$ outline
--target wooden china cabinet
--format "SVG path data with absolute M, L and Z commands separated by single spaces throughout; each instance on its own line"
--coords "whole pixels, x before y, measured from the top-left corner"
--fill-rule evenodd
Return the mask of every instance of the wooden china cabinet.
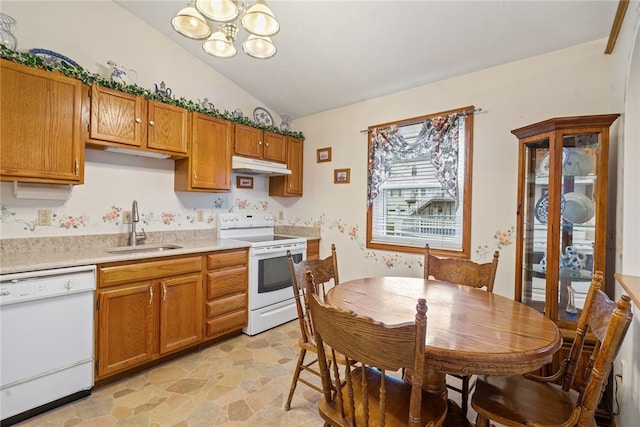
M 515 295 L 517 300 L 538 310 L 554 321 L 562 333 L 564 341 L 562 349 L 556 354 L 552 363 L 544 374 L 555 372 L 569 352 L 593 272 L 599 270 L 607 277 L 607 236 L 612 227 L 615 208 L 608 205 L 609 189 L 609 131 L 618 114 L 554 118 L 511 131 L 519 139 L 519 155 Z M 588 339 L 574 384 L 579 384 L 593 346 Z M 604 281 L 610 287 L 612 281 Z

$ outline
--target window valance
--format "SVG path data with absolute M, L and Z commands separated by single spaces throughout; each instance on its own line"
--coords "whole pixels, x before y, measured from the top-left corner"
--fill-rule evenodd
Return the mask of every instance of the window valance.
M 458 122 L 461 114 L 450 114 L 431 118 L 412 123 L 373 128 L 369 128 L 370 136 L 370 146 L 368 166 L 368 207 L 379 194 L 381 186 L 388 180 L 393 161 L 411 159 L 430 154 L 432 164 L 436 170 L 436 176 L 444 191 L 453 197 L 457 207 L 459 203 L 457 178 L 458 174 L 458 156 L 459 129 Z M 401 126 L 413 125 L 422 123 L 420 130 L 414 141 L 407 141 L 399 131 Z

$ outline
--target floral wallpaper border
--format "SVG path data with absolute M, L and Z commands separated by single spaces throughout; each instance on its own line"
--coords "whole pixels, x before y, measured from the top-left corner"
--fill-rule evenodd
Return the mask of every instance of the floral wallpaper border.
M 286 225 L 295 226 L 307 226 L 320 228 L 322 236 L 328 236 L 329 232 L 342 234 L 364 254 L 364 258 L 381 264 L 390 269 L 399 267 L 423 269 L 422 257 L 413 254 L 395 253 L 366 249 L 365 233 L 362 233 L 358 224 L 349 224 L 341 219 L 331 219 L 323 212 L 318 218 L 303 220 L 298 217 L 286 221 Z M 128 209 L 112 203 L 104 212 L 95 219 L 91 215 L 60 212 L 52 213 L 52 226 L 67 230 L 86 229 L 87 231 L 108 225 L 115 229 L 123 224 L 123 212 Z M 173 228 L 197 222 L 197 209 L 188 209 L 182 212 L 164 211 L 140 211 L 140 221 L 143 225 L 152 227 L 156 230 L 164 228 Z M 514 243 L 515 225 L 501 230 L 497 230 L 488 242 L 475 248 L 475 260 L 488 259 L 495 250 L 500 250 Z M 20 224 L 23 230 L 35 234 L 39 228 L 37 218 L 21 217 L 8 206 L 0 204 L 0 224 Z M 270 211 L 269 200 L 234 199 L 232 211 Z M 215 225 L 216 213 L 229 211 L 226 199 L 219 197 L 213 201 L 213 206 L 205 216 L 203 224 Z

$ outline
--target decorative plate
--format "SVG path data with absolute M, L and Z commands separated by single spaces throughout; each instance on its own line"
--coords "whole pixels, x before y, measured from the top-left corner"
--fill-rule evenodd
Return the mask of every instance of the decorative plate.
M 539 161 L 536 166 L 536 174 L 539 176 L 548 176 L 550 167 L 549 163 L 550 157 L 550 153 L 548 150 Z M 569 149 L 563 148 L 562 161 L 562 168 L 566 165 L 570 158 L 570 154 Z
M 53 65 L 62 61 L 74 67 L 79 67 L 79 64 L 67 57 L 63 55 L 53 51 L 44 49 L 31 49 L 27 52 L 30 54 L 41 57 L 47 64 Z
M 546 224 L 548 220 L 548 194 L 543 195 L 537 202 L 535 208 L 534 214 L 536 219 L 541 223 Z M 561 196 L 561 215 L 564 211 L 566 202 L 564 196 Z
M 592 171 L 593 167 L 593 162 L 591 156 L 585 151 L 579 148 L 568 148 L 570 155 L 567 161 L 563 163 L 563 173 L 570 175 L 584 175 L 588 174 Z
M 578 224 L 586 223 L 592 219 L 595 213 L 595 207 L 593 201 L 585 195 L 577 192 L 571 192 L 563 194 L 566 201 L 566 206 L 562 215 L 564 219 L 570 222 Z
M 258 108 L 255 108 L 253 113 L 253 117 L 256 123 L 267 126 L 273 126 L 273 119 L 269 112 L 265 109 L 261 107 L 256 107 Z

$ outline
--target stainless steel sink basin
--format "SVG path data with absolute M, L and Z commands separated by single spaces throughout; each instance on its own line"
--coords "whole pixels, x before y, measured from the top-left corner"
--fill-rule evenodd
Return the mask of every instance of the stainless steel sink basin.
M 147 245 L 133 246 L 119 247 L 111 248 L 104 251 L 111 254 L 124 254 L 128 253 L 151 252 L 157 252 L 178 249 L 183 247 L 175 245 L 167 244 L 169 245 Z

